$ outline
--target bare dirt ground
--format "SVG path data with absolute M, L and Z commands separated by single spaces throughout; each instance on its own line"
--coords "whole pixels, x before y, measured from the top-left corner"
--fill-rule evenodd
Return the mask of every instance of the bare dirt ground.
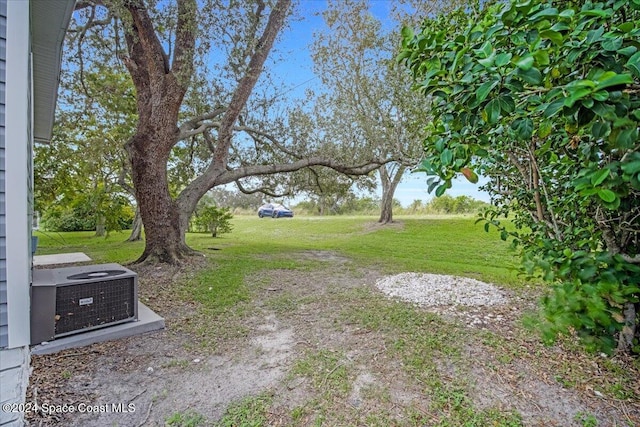
M 187 303 L 173 295 L 172 286 L 202 267 L 196 264 L 185 270 L 139 268 L 143 301 L 166 319 L 167 330 L 44 356 L 32 356 L 33 369 L 27 400 L 57 405 L 88 405 L 93 412 L 66 414 L 29 414 L 28 421 L 35 426 L 124 426 L 217 425 L 231 407 L 244 399 L 259 396 L 267 403 L 262 418 L 242 418 L 247 406 L 237 410 L 235 421 L 223 420 L 222 425 L 325 425 L 329 426 L 418 425 L 457 425 L 456 420 L 477 421 L 467 424 L 481 426 L 490 414 L 518 413 L 523 426 L 640 426 L 640 408 L 637 371 L 634 385 L 622 384 L 626 394 L 618 396 L 607 371 L 633 369 L 631 362 L 582 355 L 578 349 L 542 346 L 533 335 L 523 333 L 520 324 L 523 311 L 533 306 L 533 296 L 511 293 L 509 303 L 486 309 L 439 310 L 428 323 L 452 334 L 450 339 L 457 349 L 449 353 L 422 341 L 422 348 L 432 348 L 435 381 L 421 371 L 431 369 L 427 361 L 418 363 L 397 330 L 380 324 L 380 319 L 392 318 L 399 312 L 393 304 L 410 304 L 390 302 L 373 285 L 383 275 L 353 265 L 350 260 L 330 252 L 312 251 L 299 254 L 300 259 L 314 263 L 312 269 L 272 270 L 247 278 L 253 301 L 221 318 L 206 317 L 197 303 Z M 389 310 L 389 315 L 369 319 L 366 311 Z M 121 404 L 128 412 L 112 413 L 110 404 Z M 428 341 L 428 331 L 420 336 Z

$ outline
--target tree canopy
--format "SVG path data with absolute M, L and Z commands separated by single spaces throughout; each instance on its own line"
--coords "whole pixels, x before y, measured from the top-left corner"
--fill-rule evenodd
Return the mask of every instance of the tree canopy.
M 130 175 L 137 203 L 145 228 L 145 250 L 139 261 L 146 260 L 175 263 L 192 252 L 186 245 L 184 235 L 199 200 L 211 188 L 234 183 L 245 192 L 271 192 L 288 187 L 282 174 L 314 166 L 323 166 L 352 175 L 366 174 L 394 158 L 376 158 L 372 153 L 365 159 L 353 159 L 343 162 L 330 155 L 332 151 L 300 139 L 290 124 L 291 116 L 277 103 L 268 69 L 268 57 L 291 12 L 290 0 L 258 0 L 243 2 L 176 0 L 165 2 L 147 2 L 140 0 L 88 0 L 79 2 L 69 32 L 72 50 L 67 57 L 88 103 L 102 98 L 103 91 L 87 91 L 86 76 L 103 66 L 128 74 L 135 91 L 136 124 L 130 135 L 118 142 L 125 146 L 130 164 Z M 84 107 L 78 102 L 72 107 L 80 110 Z M 176 186 L 174 177 L 180 178 Z
M 638 299 L 640 295 L 640 147 L 638 131 L 640 116 L 640 1 L 615 1 L 591 2 L 526 0 L 515 2 L 486 4 L 425 20 L 417 32 L 408 26 L 402 30 L 403 44 L 397 60 L 405 62 L 415 80 L 415 89 L 434 100 L 433 121 L 428 124 L 429 135 L 424 141 L 425 158 L 420 169 L 433 177 L 427 182 L 437 195 L 443 195 L 458 172 L 476 183 L 479 173 L 490 179 L 486 187 L 496 207 L 485 214 L 486 226 L 494 225 L 502 229 L 502 239 L 511 238 L 523 248 L 525 265 L 530 272 L 537 271 L 554 286 L 544 301 L 543 331 L 550 341 L 560 333 L 576 330 L 589 347 L 612 351 L 617 336 L 619 349 L 638 348 Z M 517 229 L 506 228 L 498 218 L 508 214 Z

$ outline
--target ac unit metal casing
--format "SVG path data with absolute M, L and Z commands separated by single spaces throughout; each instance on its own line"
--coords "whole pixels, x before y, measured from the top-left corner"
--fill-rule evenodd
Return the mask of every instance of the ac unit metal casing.
M 33 269 L 31 296 L 31 344 L 36 344 L 73 334 L 122 323 L 138 320 L 137 302 L 138 282 L 136 273 L 118 264 L 104 264 L 50 269 Z

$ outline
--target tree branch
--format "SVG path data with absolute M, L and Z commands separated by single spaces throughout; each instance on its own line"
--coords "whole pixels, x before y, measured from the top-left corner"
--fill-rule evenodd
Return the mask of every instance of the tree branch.
M 195 52 L 195 33 L 197 29 L 196 25 L 197 19 L 196 20 L 197 5 L 195 0 L 178 0 L 178 15 L 174 55 L 171 71 L 176 75 L 180 84 L 186 87 L 193 71 L 193 60 Z
M 397 159 L 377 160 L 373 160 L 367 163 L 355 166 L 349 166 L 336 162 L 334 159 L 321 157 L 309 157 L 311 158 L 301 159 L 291 163 L 285 163 L 269 165 L 250 165 L 232 170 L 226 171 L 218 176 L 214 185 L 220 185 L 232 182 L 244 177 L 260 175 L 270 175 L 280 173 L 291 172 L 312 166 L 322 166 L 330 168 L 338 172 L 348 175 L 365 175 L 377 169 L 381 166 Z
M 211 136 L 208 131 L 204 131 L 206 132 L 203 132 L 203 136 L 207 144 L 207 146 L 213 155 L 214 153 L 215 155 L 215 145 Z
M 512 165 L 516 167 L 520 173 L 525 183 L 528 181 L 529 175 L 526 169 L 519 160 L 513 151 L 507 151 L 506 153 Z
M 237 187 L 242 193 L 247 194 L 263 193 L 265 195 L 277 198 L 291 195 L 290 194 L 290 190 L 284 193 L 278 193 L 272 192 L 269 188 L 265 187 L 260 187 L 255 189 L 249 190 L 242 186 L 239 180 L 236 180 L 235 183 Z
M 278 0 L 270 14 L 267 25 L 259 41 L 255 52 L 251 59 L 246 73 L 240 81 L 234 93 L 230 103 L 221 121 L 218 136 L 218 148 L 212 162 L 206 172 L 212 169 L 222 173 L 226 168 L 232 137 L 233 128 L 241 111 L 244 107 L 258 79 L 265 61 L 272 47 L 276 37 L 279 31 L 284 24 L 287 13 L 290 6 L 291 0 Z
M 169 60 L 155 32 L 153 24 L 145 5 L 142 0 L 130 0 L 125 2 L 125 6 L 132 16 L 135 35 L 144 55 L 140 57 L 131 57 L 135 60 L 138 67 L 145 67 L 149 74 L 154 74 L 156 78 L 160 78 L 169 73 L 170 69 L 169 64 Z
M 192 118 L 180 125 L 179 130 L 178 141 L 186 139 L 190 137 L 204 132 L 208 129 L 215 127 L 219 127 L 220 122 L 206 122 L 207 120 L 211 120 L 226 112 L 226 107 L 221 107 Z
M 287 149 L 286 147 L 279 143 L 277 139 L 271 135 L 257 129 L 246 126 L 235 126 L 233 131 L 243 131 L 252 135 L 263 137 L 267 139 L 275 146 L 281 151 L 290 156 L 299 160 L 302 156 L 292 151 Z

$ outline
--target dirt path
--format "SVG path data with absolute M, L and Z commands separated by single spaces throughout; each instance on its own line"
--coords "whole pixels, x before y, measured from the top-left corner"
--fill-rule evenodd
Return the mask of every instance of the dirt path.
M 354 266 L 349 260 L 332 253 L 305 252 L 299 258 L 316 262 L 314 269 L 272 270 L 247 279 L 254 300 L 241 310 L 203 325 L 198 305 L 176 302 L 170 291 L 170 282 L 184 277 L 176 271 L 139 271 L 143 289 L 155 297 L 148 303 L 166 318 L 168 330 L 47 356 L 35 356 L 28 399 L 38 399 L 38 403 L 89 405 L 93 413 L 30 416 L 31 425 L 56 426 L 111 426 L 216 425 L 224 415 L 223 425 L 341 425 L 431 425 L 620 426 L 640 425 L 640 406 L 635 386 L 606 379 L 608 371 L 630 367 L 619 362 L 554 347 L 545 348 L 518 326 L 524 309 L 532 305 L 526 296 L 512 294 L 509 303 L 489 309 L 447 310 L 432 314 L 403 303 L 390 301 L 372 286 L 381 274 Z M 110 404 L 119 404 L 129 412 L 112 413 Z M 615 395 L 616 386 L 627 394 Z

